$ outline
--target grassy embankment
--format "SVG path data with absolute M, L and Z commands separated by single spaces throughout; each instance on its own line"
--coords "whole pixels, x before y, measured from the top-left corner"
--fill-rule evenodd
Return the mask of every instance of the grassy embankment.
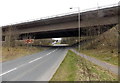
M 117 65 L 120 65 L 120 64 L 118 64 L 118 34 L 119 36 L 118 31 L 118 26 L 116 26 L 114 27 L 100 35 L 101 36 L 96 37 L 96 39 L 95 39 L 90 42 L 88 42 L 81 46 L 81 48 L 80 52 L 85 54 L 99 59 L 106 62 L 117 66 Z
M 98 50 L 81 50 L 80 52 L 82 53 L 93 57 L 106 62 L 111 64 L 114 65 L 118 66 L 119 65 L 120 67 L 120 64 L 118 64 L 118 57 L 117 53 L 115 54 L 116 53 L 112 53 L 109 51 L 104 49 L 100 51 Z
M 95 65 L 92 63 L 77 55 L 73 52 L 72 51 L 68 51 L 67 55 L 64 60 L 61 64 L 57 71 L 54 75 L 52 79 L 50 80 L 53 81 L 107 81 L 118 80 L 117 76 L 112 74 L 113 73 L 111 73 L 96 65 Z
M 19 47 L 8 47 L 10 48 L 6 47 L 2 47 L 2 57 L 0 58 L 0 62 L 3 61 L 1 62 L 6 61 L 18 58 L 24 56 L 36 53 L 41 51 L 45 49 L 42 48 L 32 47 L 18 46 Z

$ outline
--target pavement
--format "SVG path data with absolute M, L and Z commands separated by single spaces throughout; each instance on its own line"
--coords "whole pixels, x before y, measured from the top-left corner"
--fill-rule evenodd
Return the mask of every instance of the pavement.
M 2 81 L 49 81 L 52 77 L 63 60 L 66 55 L 68 49 L 62 48 L 50 48 L 52 49 L 48 49 L 42 52 L 41 52 L 27 56 L 22 57 L 17 59 L 5 62 L 2 63 L 2 73 L 0 74 L 0 78 L 2 78 Z
M 78 55 L 79 55 L 89 61 L 99 66 L 100 66 L 105 69 L 111 72 L 112 73 L 116 74 L 117 76 L 119 74 L 120 76 L 120 72 L 117 71 L 119 71 L 118 68 L 119 70 L 118 66 L 113 65 L 105 62 L 97 59 L 93 57 L 85 55 L 85 54 L 80 53 L 73 49 L 70 50 L 72 51 Z

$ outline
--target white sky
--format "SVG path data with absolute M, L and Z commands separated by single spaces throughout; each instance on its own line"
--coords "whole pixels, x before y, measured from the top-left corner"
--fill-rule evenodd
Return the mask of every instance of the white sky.
M 11 24 L 22 22 L 34 19 L 38 19 L 42 17 L 50 16 L 59 14 L 66 13 L 74 11 L 77 11 L 77 8 L 75 9 L 70 10 L 69 8 L 72 7 L 80 7 L 81 10 L 87 9 L 95 7 L 97 7 L 97 2 L 99 6 L 103 6 L 112 4 L 116 4 L 120 1 L 118 0 L 0 0 L 0 26 Z
M 52 40 L 62 40 L 62 38 L 52 38 Z

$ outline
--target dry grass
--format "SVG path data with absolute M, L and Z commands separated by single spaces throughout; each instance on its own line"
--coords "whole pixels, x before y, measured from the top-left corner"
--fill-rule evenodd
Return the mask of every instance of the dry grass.
M 99 59 L 114 65 L 118 65 L 118 35 L 119 37 L 118 30 L 118 25 L 115 26 L 109 30 L 100 35 L 90 42 L 88 42 L 81 46 L 81 51 L 79 51 L 87 55 L 92 56 Z
M 100 50 L 106 48 L 112 51 L 113 50 L 118 48 L 118 35 L 119 37 L 118 30 L 118 25 L 116 25 L 116 26 L 107 31 L 102 34 L 98 36 L 93 40 L 91 42 L 87 43 L 81 47 L 88 49 L 99 49 Z
M 111 51 L 103 49 L 101 50 L 84 50 L 86 49 L 80 51 L 80 52 L 89 56 L 91 56 L 106 62 L 117 66 L 119 65 L 118 62 L 118 56 L 117 52 L 113 53 L 111 53 Z
M 0 61 L 3 61 L 1 62 L 6 61 L 18 58 L 24 56 L 28 55 L 39 52 L 43 50 L 42 48 L 31 47 L 27 47 L 21 46 L 23 47 L 18 46 L 20 47 L 8 47 L 10 48 L 6 47 L 2 47 L 2 58 L 1 56 Z
M 74 52 L 70 51 L 69 51 L 63 62 L 61 64 L 57 71 L 54 75 L 52 79 L 50 80 L 53 81 L 115 81 L 113 80 L 117 81 L 118 80 L 118 76 L 117 76 L 102 68 L 101 67 L 94 64 L 75 54 Z

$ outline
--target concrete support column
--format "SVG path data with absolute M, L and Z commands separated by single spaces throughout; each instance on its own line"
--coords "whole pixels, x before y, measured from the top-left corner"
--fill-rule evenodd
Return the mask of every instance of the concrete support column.
M 15 45 L 15 40 L 16 36 L 15 32 L 12 27 L 8 27 L 8 29 L 4 32 L 6 33 L 5 36 L 5 45 L 9 47 L 14 47 Z
M 15 41 L 14 36 L 8 35 L 6 35 L 5 38 L 5 45 L 9 47 L 14 47 L 15 45 Z

